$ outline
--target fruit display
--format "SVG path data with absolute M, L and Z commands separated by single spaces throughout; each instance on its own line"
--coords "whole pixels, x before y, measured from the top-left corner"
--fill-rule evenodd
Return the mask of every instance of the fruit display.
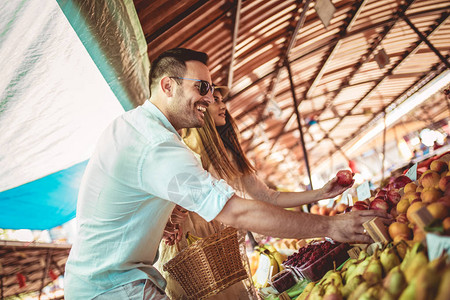
M 388 299 L 450 299 L 450 260 L 449 255 L 450 237 L 450 152 L 438 157 L 433 157 L 424 162 L 419 163 L 417 167 L 417 180 L 411 180 L 411 172 L 389 178 L 385 182 L 383 186 L 370 192 L 368 199 L 359 199 L 352 206 L 348 206 L 337 199 L 335 207 L 320 206 L 316 204 L 311 207 L 311 213 L 330 216 L 354 210 L 384 210 L 395 218 L 389 226 L 375 224 L 376 218 L 363 224 L 364 228 L 371 237 L 378 242 L 370 245 L 357 244 L 353 245 L 334 243 L 322 240 L 293 245 L 298 246 L 298 250 L 286 258 L 281 265 L 286 269 L 266 282 L 269 293 L 260 293 L 262 299 L 276 300 L 281 299 Z M 381 226 L 386 238 L 382 241 L 375 239 L 370 230 L 369 224 Z M 341 183 L 344 187 L 354 175 L 348 170 L 348 174 L 341 173 Z M 437 258 L 429 262 L 429 256 Z M 348 253 L 353 255 L 348 259 Z
M 407 183 L 400 192 L 402 195 L 395 208 L 397 216 L 395 222 L 389 226 L 389 234 L 394 241 L 398 241 L 401 239 L 419 241 L 424 241 L 427 231 L 431 231 L 438 230 L 440 234 L 450 234 L 450 219 L 449 215 L 450 211 L 450 180 L 449 163 L 446 156 L 432 161 L 429 166 L 421 175 L 417 181 L 412 181 Z M 423 215 L 424 208 L 429 215 L 429 224 L 425 224 L 419 215 Z
M 288 257 L 286 261 L 282 264 L 287 268 L 292 269 L 299 277 L 314 281 L 320 279 L 328 270 L 332 269 L 335 265 L 339 265 L 345 261 L 349 256 L 347 252 L 350 248 L 348 244 L 334 243 L 327 241 L 322 241 L 310 244 L 305 247 L 299 249 L 299 251 Z
M 252 279 L 254 284 L 256 288 L 261 288 L 269 286 L 270 282 L 269 281 L 273 276 L 277 274 L 285 268 L 281 265 L 286 258 L 287 257 L 280 253 L 271 245 L 263 245 L 255 247 L 255 251 L 256 257 L 253 258 L 257 263 L 252 272 Z
M 450 299 L 450 266 L 447 255 L 443 255 L 429 263 L 425 250 L 421 243 L 415 243 L 410 246 L 402 241 L 395 246 L 390 245 L 383 248 L 376 248 L 374 253 L 370 255 L 365 251 L 361 251 L 358 258 L 347 260 L 340 270 L 329 270 L 320 280 L 310 282 L 297 299 L 301 300 L 310 299 L 348 299 L 352 300 L 361 299 Z M 404 252 L 403 247 L 408 247 Z

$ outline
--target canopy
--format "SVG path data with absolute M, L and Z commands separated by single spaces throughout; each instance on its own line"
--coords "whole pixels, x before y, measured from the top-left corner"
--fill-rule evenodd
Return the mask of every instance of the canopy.
M 0 67 L 2 74 L 0 91 L 0 228 L 15 229 L 49 229 L 67 222 L 75 216 L 77 194 L 83 172 L 100 134 L 111 121 L 123 112 L 141 103 L 148 97 L 147 82 L 149 65 L 145 40 L 140 28 L 132 1 L 79 1 L 26 0 L 22 1 L 3 1 L 0 5 Z M 91 20 L 92 12 L 95 12 L 96 20 Z

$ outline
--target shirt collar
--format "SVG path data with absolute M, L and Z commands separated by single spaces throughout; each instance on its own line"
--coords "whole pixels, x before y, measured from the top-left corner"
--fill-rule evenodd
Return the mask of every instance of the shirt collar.
M 143 109 L 151 114 L 157 119 L 161 122 L 162 122 L 165 128 L 174 133 L 175 133 L 179 140 L 182 140 L 181 136 L 178 133 L 173 126 L 168 120 L 164 114 L 160 111 L 158 107 L 157 107 L 151 102 L 147 99 L 142 106 Z

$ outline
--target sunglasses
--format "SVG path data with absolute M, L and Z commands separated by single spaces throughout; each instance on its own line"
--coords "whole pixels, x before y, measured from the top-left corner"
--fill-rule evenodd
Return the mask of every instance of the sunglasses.
M 212 85 L 208 82 L 204 80 L 187 78 L 181 77 L 170 77 L 168 78 L 173 78 L 187 80 L 200 82 L 200 86 L 199 84 L 197 87 L 201 96 L 205 96 L 208 92 L 210 90 L 212 95 L 214 92 L 214 86 Z

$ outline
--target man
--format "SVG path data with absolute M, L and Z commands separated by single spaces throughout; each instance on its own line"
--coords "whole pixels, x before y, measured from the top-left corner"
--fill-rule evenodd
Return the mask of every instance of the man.
M 374 211 L 364 211 L 332 218 L 292 212 L 258 201 L 247 200 L 234 195 L 233 189 L 222 180 L 217 180 L 202 168 L 192 153 L 183 143 L 177 131 L 186 127 L 201 127 L 204 123 L 204 112 L 213 99 L 213 90 L 207 64 L 207 54 L 186 49 L 173 49 L 163 53 L 153 62 L 150 74 L 151 98 L 141 106 L 126 113 L 114 121 L 103 133 L 86 169 L 80 189 L 77 211 L 78 233 L 66 265 L 65 284 L 65 299 L 168 299 L 164 294 L 165 281 L 153 265 L 157 258 L 157 251 L 167 220 L 176 204 L 195 212 L 208 221 L 214 219 L 237 228 L 246 229 L 263 234 L 289 238 L 302 238 L 327 236 L 339 241 L 355 241 L 370 242 L 369 238 L 363 234 L 361 224 L 375 216 L 387 218 L 386 214 Z

